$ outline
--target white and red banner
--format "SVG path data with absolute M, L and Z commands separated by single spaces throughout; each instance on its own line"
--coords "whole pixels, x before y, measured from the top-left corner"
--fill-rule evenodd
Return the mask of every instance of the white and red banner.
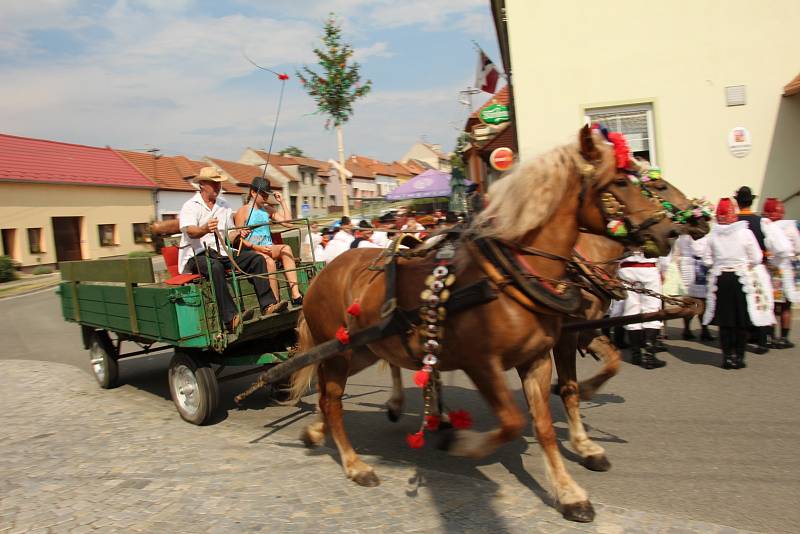
M 482 50 L 479 50 L 479 56 L 476 74 L 475 88 L 476 87 L 488 93 L 494 94 L 499 78 L 499 73 L 494 64 L 486 55 Z

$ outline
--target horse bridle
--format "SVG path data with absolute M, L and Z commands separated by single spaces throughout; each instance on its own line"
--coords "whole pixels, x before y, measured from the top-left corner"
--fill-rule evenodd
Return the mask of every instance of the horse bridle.
M 708 221 L 711 217 L 711 212 L 707 204 L 697 199 L 693 198 L 689 199 L 689 206 L 685 209 L 681 209 L 657 193 L 654 189 L 650 187 L 651 183 L 658 182 L 660 178 L 652 178 L 647 174 L 643 176 L 641 173 L 631 170 L 625 170 L 632 182 L 640 186 L 643 195 L 659 203 L 665 211 L 667 217 L 671 219 L 674 223 L 682 225 L 696 225 L 703 221 Z

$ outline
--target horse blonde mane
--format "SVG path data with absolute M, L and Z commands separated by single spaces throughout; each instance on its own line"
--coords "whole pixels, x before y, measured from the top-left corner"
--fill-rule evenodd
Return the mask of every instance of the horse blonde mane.
M 527 233 L 537 228 L 550 218 L 559 205 L 574 177 L 579 176 L 581 166 L 587 163 L 581 155 L 578 143 L 571 143 L 551 150 L 530 161 L 520 164 L 508 174 L 491 185 L 488 192 L 489 201 L 487 206 L 476 218 L 476 225 L 481 235 L 509 240 L 517 240 Z M 615 167 L 613 151 L 599 136 L 593 134 L 593 141 L 600 154 L 600 162 L 595 164 L 595 176 L 598 181 L 604 182 L 611 178 L 605 175 Z

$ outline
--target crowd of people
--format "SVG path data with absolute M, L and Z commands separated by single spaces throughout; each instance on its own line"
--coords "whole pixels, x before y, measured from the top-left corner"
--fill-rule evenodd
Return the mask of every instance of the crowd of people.
M 792 303 L 800 302 L 800 293 L 797 289 L 797 263 L 800 252 L 800 235 L 796 221 L 784 219 L 784 206 L 777 198 L 767 198 L 761 215 L 752 211 L 755 196 L 749 187 L 743 186 L 737 190 L 733 198 L 721 198 L 716 207 L 716 220 L 709 234 L 695 241 L 686 234 L 677 240 L 670 255 L 656 260 L 645 258 L 636 251 L 621 262 L 619 277 L 658 293 L 689 296 L 705 300 L 705 311 L 701 318 L 701 341 L 716 341 L 708 326 L 715 325 L 719 328 L 719 344 L 722 355 L 721 367 L 728 369 L 744 369 L 746 351 L 761 355 L 772 349 L 794 348 L 790 336 Z M 661 320 L 627 325 L 613 333 L 616 346 L 630 349 L 632 363 L 648 369 L 663 367 L 666 363 L 657 357 L 657 353 L 667 349 L 658 335 L 664 326 Z M 610 316 L 627 315 L 657 311 L 661 308 L 660 299 L 630 291 L 627 300 L 613 303 Z M 682 336 L 686 340 L 697 339 L 690 327 L 692 318 L 686 318 Z
M 792 303 L 800 302 L 797 281 L 800 238 L 796 221 L 784 219 L 784 205 L 776 198 L 766 199 L 761 215 L 751 211 L 755 197 L 749 187 L 743 185 L 732 198 L 721 198 L 716 207 L 716 220 L 709 234 L 699 239 L 684 235 L 677 239 L 669 256 L 653 259 L 635 249 L 619 263 L 619 278 L 649 290 L 652 294 L 629 291 L 626 300 L 613 302 L 609 313 L 612 317 L 659 311 L 662 301 L 653 294 L 685 295 L 706 301 L 699 338 L 705 342 L 717 341 L 708 326 L 717 325 L 723 369 L 745 368 L 745 352 L 762 354 L 772 349 L 793 348 L 790 336 Z M 290 211 L 284 198 L 261 176 L 242 186 L 249 187 L 249 203 L 234 212 L 218 194 L 224 177 L 208 166 L 195 177 L 199 190 L 182 208 L 179 219 L 182 236 L 179 255 L 179 272 L 200 274 L 213 282 L 222 320 L 230 332 L 242 321 L 225 281 L 226 271 L 234 267 L 252 275 L 262 314 L 279 313 L 304 302 L 297 280 L 295 257 L 289 246 L 273 242 L 270 223 L 295 228 L 288 222 Z M 403 209 L 355 224 L 348 216 L 323 229 L 313 222 L 307 245 L 313 248 L 315 261 L 329 262 L 352 248 L 386 248 L 397 234 L 401 235 L 401 246 L 413 246 L 437 230 L 460 221 L 455 213 L 438 211 L 421 216 Z M 662 340 L 663 321 L 649 321 L 616 328 L 613 336 L 616 346 L 630 349 L 631 362 L 649 370 L 667 365 L 656 354 L 667 349 Z M 281 300 L 275 271 L 282 266 L 290 292 L 290 301 Z M 682 337 L 687 340 L 697 339 L 691 328 L 692 317 L 684 320 Z

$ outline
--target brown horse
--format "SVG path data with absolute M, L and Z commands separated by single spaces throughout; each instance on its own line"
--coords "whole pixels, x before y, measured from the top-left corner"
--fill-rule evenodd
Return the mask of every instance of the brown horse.
M 559 147 L 521 166 L 490 189 L 490 204 L 475 222 L 475 231 L 526 247 L 523 257 L 533 271 L 545 279 L 562 279 L 580 227 L 597 234 L 605 234 L 607 222 L 602 200 L 611 194 L 632 226 L 644 229 L 635 236 L 646 240 L 662 254 L 667 254 L 675 230 L 664 216 L 662 207 L 642 195 L 641 189 L 617 172 L 613 148 L 584 126 L 577 143 Z M 558 502 L 566 519 L 591 522 L 595 514 L 585 491 L 568 475 L 558 448 L 548 402 L 552 369 L 550 351 L 558 337 L 563 314 L 545 309 L 535 313 L 501 290 L 496 299 L 447 317 L 438 370 L 464 370 L 499 418 L 499 427 L 487 433 L 458 431 L 449 452 L 475 458 L 485 457 L 501 445 L 520 436 L 526 423 L 506 384 L 503 372 L 513 367 L 519 372 Z M 380 358 L 399 368 L 419 369 L 422 343 L 418 335 L 390 337 L 363 347 L 354 348 L 299 371 L 292 378 L 292 398 L 299 398 L 307 389 L 315 373 L 318 381 L 320 420 L 305 428 L 302 438 L 309 445 L 321 443 L 328 431 L 337 445 L 345 474 L 360 485 L 373 486 L 380 483 L 372 467 L 363 462 L 354 451 L 343 426 L 341 399 L 348 377 L 375 363 Z M 385 289 L 385 275 L 370 269 L 381 252 L 374 249 L 353 249 L 329 264 L 315 279 L 307 291 L 303 317 L 298 328 L 301 352 L 333 338 L 343 324 L 354 331 L 379 322 Z M 397 275 L 397 306 L 402 309 L 416 309 L 421 303 L 419 293 L 435 265 L 433 256 L 399 259 Z M 468 242 L 457 250 L 454 262 L 458 288 L 486 278 L 479 252 Z M 353 318 L 344 311 L 355 299 L 361 303 L 361 313 Z
M 562 399 L 569 424 L 570 443 L 575 451 L 581 456 L 583 465 L 589 469 L 597 471 L 606 471 L 611 467 L 603 448 L 589 438 L 584 428 L 579 407 L 580 400 L 589 400 L 598 389 L 618 372 L 621 358 L 619 351 L 606 336 L 599 335 L 596 331 L 575 332 L 564 331 L 553 348 L 553 353 L 558 379 L 557 390 Z M 611 277 L 615 277 L 618 270 L 617 260 L 624 254 L 624 245 L 601 236 L 581 233 L 574 249 L 584 258 L 601 265 Z M 656 180 L 646 186 L 650 194 L 660 202 L 668 202 L 674 213 L 694 211 L 699 208 L 694 200 L 690 199 L 666 180 Z M 602 359 L 603 366 L 599 373 L 584 381 L 577 383 L 576 362 L 578 346 L 586 348 Z M 581 319 L 601 319 L 610 306 L 610 298 L 597 292 L 583 290 L 582 296 L 583 301 Z M 695 216 L 688 220 L 676 225 L 680 232 L 689 234 L 693 239 L 697 239 L 709 232 L 709 224 L 703 216 Z
M 579 406 L 580 400 L 589 400 L 602 385 L 618 373 L 620 362 L 620 353 L 608 338 L 593 330 L 583 332 L 563 331 L 552 350 L 558 378 L 556 390 L 562 398 L 569 425 L 570 444 L 581 457 L 583 466 L 596 471 L 606 471 L 611 467 L 603 448 L 589 438 L 582 423 Z M 574 248 L 579 256 L 601 267 L 611 278 L 615 278 L 618 270 L 618 261 L 625 253 L 625 246 L 619 242 L 602 236 L 581 232 Z M 696 202 L 690 199 L 666 180 L 657 180 L 647 185 L 648 193 L 660 202 L 667 201 L 676 213 L 697 210 Z M 580 320 L 603 318 L 609 307 L 611 298 L 596 291 L 588 291 L 584 289 L 581 293 L 582 305 L 576 318 Z M 601 359 L 603 366 L 599 373 L 578 384 L 576 370 L 577 350 L 579 346 L 589 350 Z M 404 392 L 400 370 L 391 365 L 392 393 L 386 404 L 388 418 L 393 421 L 398 420 L 403 410 Z M 676 230 L 687 233 L 697 240 L 709 231 L 709 224 L 701 215 L 679 224 L 673 219 Z M 647 169 L 644 165 L 640 170 L 644 175 Z

